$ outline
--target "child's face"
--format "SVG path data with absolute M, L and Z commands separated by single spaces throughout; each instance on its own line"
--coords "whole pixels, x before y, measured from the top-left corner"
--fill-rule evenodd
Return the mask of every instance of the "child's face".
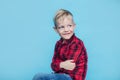
M 70 39 L 74 33 L 75 24 L 74 23 L 71 16 L 68 16 L 63 19 L 63 18 L 58 19 L 57 22 L 57 28 L 55 29 L 60 36 L 64 39 Z

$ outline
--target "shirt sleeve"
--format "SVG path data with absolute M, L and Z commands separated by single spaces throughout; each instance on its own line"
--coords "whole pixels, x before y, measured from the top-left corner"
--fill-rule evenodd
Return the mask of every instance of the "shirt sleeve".
M 53 57 L 52 60 L 51 67 L 54 72 L 56 72 L 56 73 L 61 71 L 62 69 L 61 70 L 60 65 L 61 59 L 60 61 L 59 54 L 57 52 L 58 48 L 58 44 L 56 44 Z
M 87 53 L 83 43 L 82 41 L 80 44 L 76 44 L 74 47 L 74 48 L 71 52 L 75 54 L 72 56 L 76 64 L 76 66 L 72 74 L 74 80 L 85 80 L 86 73 L 87 69 L 87 60 L 88 56 L 87 58 Z M 75 46 L 76 46 L 76 47 L 75 48 Z

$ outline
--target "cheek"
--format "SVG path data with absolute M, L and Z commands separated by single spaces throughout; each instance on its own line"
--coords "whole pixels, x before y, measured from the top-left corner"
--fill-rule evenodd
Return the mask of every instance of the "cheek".
M 74 30 L 74 28 L 71 28 L 70 31 L 73 32 Z
M 72 29 L 73 32 L 75 28 L 75 25 Z
M 62 31 L 57 31 L 57 32 L 60 36 L 62 33 Z

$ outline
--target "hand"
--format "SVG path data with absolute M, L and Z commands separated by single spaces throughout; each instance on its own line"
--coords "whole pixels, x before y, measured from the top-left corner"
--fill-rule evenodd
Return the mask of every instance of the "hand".
M 67 70 L 73 70 L 74 69 L 76 65 L 75 66 L 74 60 L 67 60 L 60 63 L 60 68 L 63 68 Z

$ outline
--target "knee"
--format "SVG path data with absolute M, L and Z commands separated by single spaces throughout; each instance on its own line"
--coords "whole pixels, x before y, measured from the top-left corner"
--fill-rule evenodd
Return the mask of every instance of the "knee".
M 41 73 L 39 73 L 35 75 L 34 76 L 32 80 L 43 80 L 39 78 L 41 78 L 41 76 L 42 78 Z

